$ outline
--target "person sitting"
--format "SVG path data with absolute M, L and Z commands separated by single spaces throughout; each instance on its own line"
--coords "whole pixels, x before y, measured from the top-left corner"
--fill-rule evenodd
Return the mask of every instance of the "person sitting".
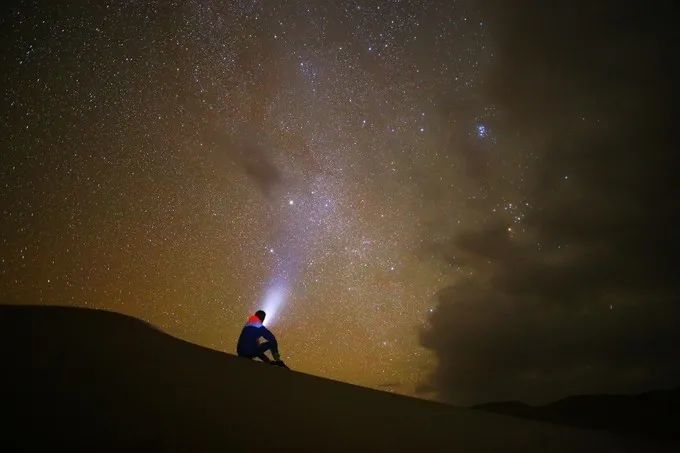
M 249 317 L 239 336 L 237 347 L 237 356 L 252 359 L 258 358 L 263 362 L 285 367 L 285 364 L 281 361 L 278 349 L 278 344 L 274 334 L 263 325 L 266 314 L 263 310 L 258 310 L 255 314 Z M 264 353 L 270 350 L 274 360 L 273 361 Z M 260 339 L 266 340 L 260 343 Z

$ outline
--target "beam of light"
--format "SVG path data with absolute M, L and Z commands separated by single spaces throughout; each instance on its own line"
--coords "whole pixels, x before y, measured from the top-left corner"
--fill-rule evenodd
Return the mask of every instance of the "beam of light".
M 271 326 L 280 319 L 280 313 L 290 298 L 301 269 L 301 258 L 304 254 L 304 246 L 301 242 L 290 237 L 297 237 L 292 235 L 286 240 L 280 241 L 281 245 L 278 249 L 275 249 L 273 266 L 271 276 L 265 285 L 263 295 L 259 301 L 259 308 L 265 311 L 266 315 L 264 324 Z
M 277 315 L 280 309 L 286 300 L 290 292 L 290 290 L 285 282 L 280 282 L 268 288 L 265 293 L 261 303 L 261 307 L 266 313 L 264 324 L 269 325 L 273 325 L 277 319 Z
M 283 308 L 290 299 L 302 266 L 301 258 L 305 255 L 307 236 L 299 233 L 300 227 L 296 221 L 289 221 L 282 238 L 277 241 L 278 247 L 270 248 L 270 253 L 274 258 L 271 275 L 264 288 L 264 292 L 259 302 L 259 308 L 265 311 L 266 315 L 264 324 L 271 327 L 279 320 Z M 292 199 L 288 204 L 293 207 Z
M 323 190 L 329 185 L 322 179 L 318 184 L 311 188 L 307 196 L 301 197 L 284 199 L 283 204 L 289 212 L 288 216 L 284 217 L 284 227 L 274 247 L 268 247 L 269 254 L 273 256 L 272 268 L 269 280 L 265 283 L 263 295 L 259 301 L 259 308 L 266 312 L 265 324 L 270 326 L 281 320 L 281 314 L 293 295 L 298 279 L 303 272 L 305 260 L 318 240 L 327 234 L 328 224 L 328 217 L 334 210 L 334 198 Z

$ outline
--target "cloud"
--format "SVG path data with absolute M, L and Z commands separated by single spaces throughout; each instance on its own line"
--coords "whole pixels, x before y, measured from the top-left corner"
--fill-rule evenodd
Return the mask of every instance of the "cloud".
M 275 165 L 272 153 L 268 147 L 264 145 L 261 139 L 256 139 L 259 135 L 253 131 L 236 135 L 230 135 L 213 129 L 206 132 L 205 136 L 214 149 L 218 163 L 223 163 L 224 160 L 237 163 L 247 175 L 266 197 L 271 197 L 276 188 L 282 184 L 282 174 L 279 168 Z
M 680 290 L 678 257 L 680 242 L 674 229 L 678 222 L 677 201 L 680 197 L 674 155 L 677 143 L 671 121 L 674 48 L 670 33 L 673 28 L 670 2 L 660 3 L 653 9 L 610 2 L 489 3 L 487 28 L 497 46 L 495 60 L 485 81 L 483 99 L 499 111 L 492 123 L 501 165 L 518 162 L 517 195 L 524 216 L 519 224 L 499 215 L 486 215 L 475 229 L 453 232 L 437 247 L 452 266 L 460 266 L 464 277 L 438 294 L 438 306 L 422 336 L 422 344 L 435 352 L 440 362 L 431 382 L 443 399 L 462 404 L 511 399 L 539 402 L 575 393 L 634 391 L 673 385 L 680 381 L 680 354 L 673 345 L 680 344 Z M 476 206 L 480 213 L 490 213 L 499 200 L 492 197 Z
M 255 183 L 264 194 L 269 196 L 277 185 L 281 183 L 282 177 L 278 169 L 264 151 L 264 150 L 253 143 L 245 143 L 241 149 L 240 156 L 240 161 L 246 173 Z

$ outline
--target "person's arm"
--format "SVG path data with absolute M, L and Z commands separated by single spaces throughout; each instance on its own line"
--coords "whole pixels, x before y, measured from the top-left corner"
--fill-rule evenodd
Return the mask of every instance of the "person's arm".
M 280 360 L 280 356 L 278 350 L 278 344 L 276 339 L 273 333 L 266 328 L 267 327 L 261 326 L 262 333 L 262 337 L 265 338 L 268 342 L 272 343 L 272 349 L 271 347 L 272 354 L 275 360 Z

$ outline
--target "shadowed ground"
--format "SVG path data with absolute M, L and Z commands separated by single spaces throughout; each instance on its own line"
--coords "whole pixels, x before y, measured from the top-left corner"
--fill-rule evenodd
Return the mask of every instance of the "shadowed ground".
M 4 413 L 4 445 L 12 449 L 39 450 L 76 447 L 102 451 L 136 448 L 170 451 L 241 451 L 257 449 L 324 451 L 426 451 L 432 447 L 444 451 L 638 451 L 662 448 L 647 441 L 622 437 L 613 434 L 521 419 L 444 405 L 372 390 L 249 361 L 176 339 L 139 320 L 110 312 L 58 307 L 0 306 L 0 330 L 2 334 Z

